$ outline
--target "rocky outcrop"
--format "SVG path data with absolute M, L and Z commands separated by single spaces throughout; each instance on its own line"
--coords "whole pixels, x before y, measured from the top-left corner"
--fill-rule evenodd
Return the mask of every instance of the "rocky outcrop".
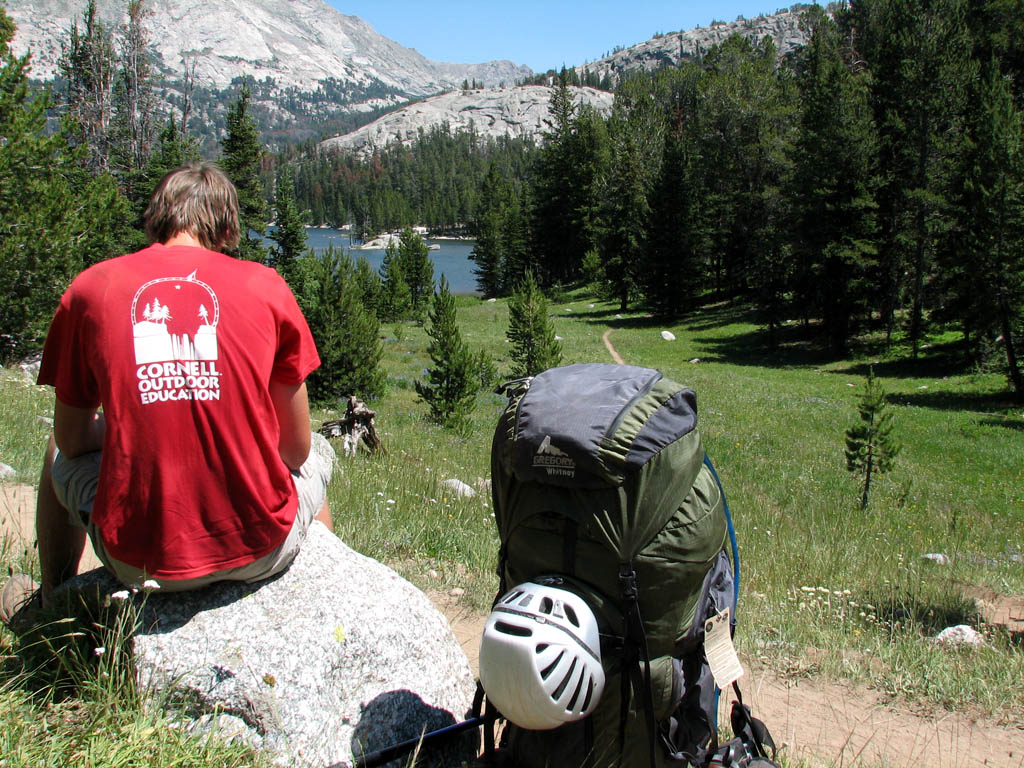
M 88 572 L 67 587 L 87 594 L 98 587 L 102 595 L 130 602 L 143 613 L 131 646 L 139 681 L 153 701 L 176 700 L 188 703 L 189 727 L 216 728 L 220 734 L 235 733 L 253 745 L 271 752 L 282 765 L 322 765 L 351 762 L 354 756 L 375 751 L 464 720 L 471 705 L 475 685 L 469 665 L 448 624 L 424 594 L 383 565 L 351 550 L 319 523 L 314 523 L 297 559 L 280 577 L 255 585 L 222 583 L 191 593 L 132 595 L 101 570 Z M 448 745 L 437 763 L 428 758 L 426 765 L 457 765 L 474 757 L 473 735 Z
M 492 86 L 504 81 L 511 83 L 532 73 L 529 69 L 504 60 L 477 64 L 438 63 L 375 32 L 367 23 L 357 17 L 344 15 L 320 0 L 147 0 L 146 28 L 159 57 L 158 67 L 173 80 L 181 77 L 187 61 L 195 61 L 198 85 L 221 89 L 237 77 L 273 78 L 282 89 L 291 87 L 306 92 L 316 91 L 319 83 L 328 79 L 363 88 L 378 85 L 412 97 L 433 94 L 474 78 Z M 33 54 L 33 76 L 44 80 L 52 77 L 71 24 L 80 24 L 87 0 L 6 0 L 5 9 L 18 25 L 12 48 L 19 55 L 30 48 Z M 101 20 L 110 28 L 123 24 L 124 0 L 97 0 Z
M 521 86 L 509 88 L 492 88 L 450 92 L 408 105 L 348 134 L 325 140 L 320 146 L 327 151 L 350 150 L 364 155 L 398 142 L 413 143 L 421 130 L 427 131 L 434 126 L 447 124 L 452 131 L 473 129 L 480 136 L 536 136 L 548 128 L 551 89 L 545 86 Z M 575 102 L 587 104 L 604 113 L 610 112 L 614 94 L 589 88 L 572 88 Z
M 760 40 L 766 36 L 772 38 L 779 55 L 783 56 L 806 43 L 808 35 L 799 28 L 800 9 L 796 8 L 751 19 L 745 19 L 661 35 L 642 43 L 619 50 L 608 56 L 575 68 L 578 74 L 591 73 L 602 79 L 607 76 L 614 84 L 627 72 L 638 70 L 650 71 L 666 66 L 676 66 L 685 61 L 694 59 L 735 34 L 753 40 Z

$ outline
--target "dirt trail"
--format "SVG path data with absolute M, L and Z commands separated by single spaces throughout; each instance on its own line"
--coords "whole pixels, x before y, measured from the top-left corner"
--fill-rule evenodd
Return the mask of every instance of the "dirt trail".
M 610 335 L 614 329 L 609 328 L 603 335 L 602 340 L 605 346 L 609 352 L 614 362 L 620 365 L 624 365 L 625 363 L 623 359 L 615 349 L 610 340 Z
M 1000 727 L 994 724 L 977 722 L 959 713 L 942 713 L 932 720 L 895 705 L 873 690 L 815 678 L 788 680 L 764 670 L 752 670 L 745 665 L 745 675 L 739 680 L 745 703 L 768 725 L 786 762 L 809 766 L 913 768 L 1020 768 L 1024 767 L 1024 729 Z M 448 595 L 433 593 L 430 597 L 447 618 L 476 675 L 478 648 L 487 613 L 473 612 Z M 727 702 L 724 696 L 720 722 L 728 722 Z

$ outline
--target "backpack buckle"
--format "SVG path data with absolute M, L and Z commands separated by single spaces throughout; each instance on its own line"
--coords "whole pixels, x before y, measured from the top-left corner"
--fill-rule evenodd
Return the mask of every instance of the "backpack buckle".
M 621 593 L 623 598 L 629 600 L 635 600 L 638 594 L 637 581 L 637 577 L 635 571 L 630 563 L 623 563 L 619 565 L 619 581 Z

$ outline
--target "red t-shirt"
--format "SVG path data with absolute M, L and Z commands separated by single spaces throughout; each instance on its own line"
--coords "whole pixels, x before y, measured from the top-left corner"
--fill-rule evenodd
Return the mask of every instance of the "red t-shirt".
M 158 578 L 185 579 L 251 563 L 281 545 L 294 521 L 298 501 L 290 472 L 278 454 L 279 428 L 269 393 L 269 381 L 299 385 L 320 362 L 309 328 L 287 284 L 272 269 L 200 248 L 156 244 L 139 252 L 102 262 L 79 274 L 61 300 L 46 341 L 38 382 L 55 386 L 57 397 L 66 405 L 83 408 L 103 406 L 106 428 L 100 477 L 92 514 L 106 548 L 113 557 Z

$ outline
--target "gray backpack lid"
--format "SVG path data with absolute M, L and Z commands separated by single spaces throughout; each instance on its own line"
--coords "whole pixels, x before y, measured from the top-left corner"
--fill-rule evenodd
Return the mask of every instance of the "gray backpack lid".
M 512 467 L 518 479 L 569 486 L 621 485 L 628 473 L 642 467 L 663 449 L 693 431 L 697 422 L 696 396 L 693 391 L 663 377 L 659 371 L 642 367 L 597 363 L 582 363 L 547 370 L 527 382 L 516 409 Z

